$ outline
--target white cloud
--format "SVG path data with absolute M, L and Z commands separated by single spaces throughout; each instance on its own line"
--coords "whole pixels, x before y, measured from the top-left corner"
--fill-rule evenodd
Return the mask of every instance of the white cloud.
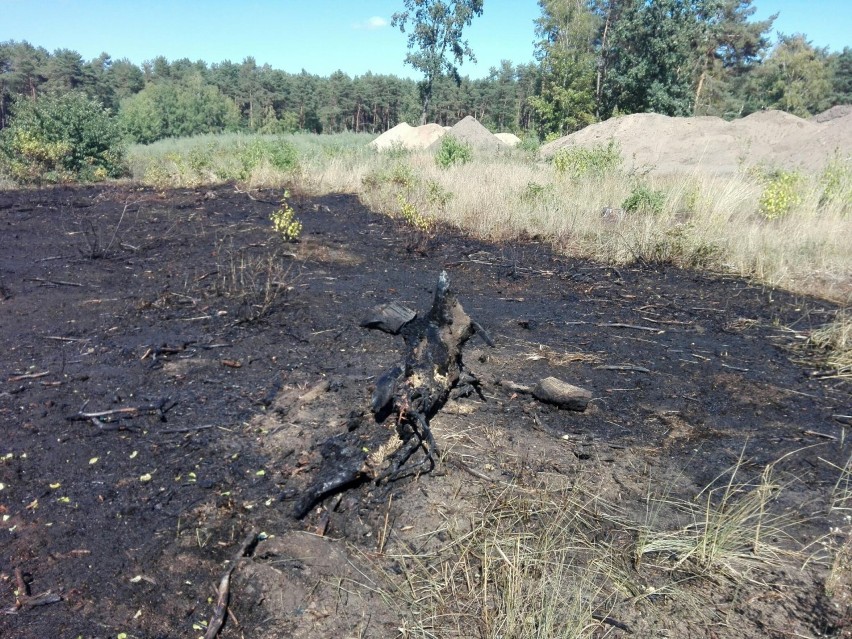
M 359 30 L 376 30 L 388 26 L 388 22 L 385 18 L 378 16 L 373 16 L 364 21 L 353 24 L 353 28 Z

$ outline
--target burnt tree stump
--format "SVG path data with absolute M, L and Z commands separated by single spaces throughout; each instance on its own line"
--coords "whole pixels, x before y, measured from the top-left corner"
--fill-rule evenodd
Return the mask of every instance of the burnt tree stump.
M 463 345 L 477 332 L 492 347 L 492 342 L 481 326 L 467 315 L 451 288 L 448 275 L 443 271 L 438 278 L 431 308 L 425 316 L 412 318 L 394 308 L 394 316 L 403 315 L 400 322 L 363 321 L 364 326 L 402 335 L 406 349 L 402 359 L 378 379 L 367 409 L 350 419 L 348 433 L 337 435 L 317 445 L 322 457 L 322 463 L 313 480 L 296 503 L 295 516 L 302 518 L 320 501 L 341 490 L 366 481 L 394 480 L 410 473 L 428 472 L 436 466 L 437 447 L 429 425 L 430 420 L 454 393 L 464 394 L 478 390 L 478 380 L 464 367 L 462 356 Z M 425 458 L 410 465 L 404 466 L 419 449 Z M 388 306 L 377 309 L 378 317 L 388 317 Z

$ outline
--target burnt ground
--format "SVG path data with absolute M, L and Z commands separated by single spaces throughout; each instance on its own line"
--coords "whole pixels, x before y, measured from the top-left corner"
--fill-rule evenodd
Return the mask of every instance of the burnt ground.
M 231 575 L 229 615 L 219 635 L 224 638 L 298 636 L 409 637 L 407 612 L 390 604 L 374 585 L 401 572 L 389 555 L 470 514 L 495 487 L 543 476 L 590 477 L 603 498 L 629 511 L 641 508 L 652 482 L 668 494 L 693 497 L 740 460 L 739 477 L 756 477 L 773 461 L 785 488 L 771 505 L 789 535 L 790 557 L 738 581 L 729 575 L 695 581 L 694 589 L 706 591 L 699 611 L 649 613 L 652 598 L 609 600 L 607 611 L 643 636 L 850 636 L 847 574 L 820 549 L 842 546 L 846 527 L 835 486 L 849 454 L 842 416 L 852 412 L 849 380 L 811 375 L 815 366 L 801 346 L 808 330 L 832 318 L 832 305 L 722 275 L 688 272 L 661 265 L 611 268 L 556 254 L 534 238 L 496 246 L 444 229 L 427 239 L 365 209 L 350 195 L 296 201 L 304 229 L 300 243 L 285 244 L 271 234 L 269 216 L 280 193 L 243 194 L 232 187 L 161 193 L 127 186 L 0 192 L 0 621 L 1 637 L 200 637 L 215 605 L 217 585 L 246 534 L 263 532 L 262 539 Z M 493 350 L 475 337 L 465 347 L 465 362 L 482 383 L 482 395 L 451 400 L 431 423 L 443 455 L 434 472 L 379 485 L 367 480 L 325 500 L 300 521 L 293 516 L 293 503 L 322 462 L 321 443 L 347 429 L 348 416 L 368 401 L 373 382 L 402 356 L 402 339 L 358 326 L 370 307 L 394 300 L 421 311 L 428 308 L 437 274 L 446 269 L 465 309 L 494 338 Z M 500 379 L 529 384 L 551 375 L 591 390 L 594 398 L 584 413 L 565 411 L 497 385 Z M 62 600 L 14 609 L 20 576 L 32 596 L 50 591 Z M 602 623 L 588 631 L 595 636 L 627 636 L 618 626 Z M 474 624 L 461 636 L 480 636 Z

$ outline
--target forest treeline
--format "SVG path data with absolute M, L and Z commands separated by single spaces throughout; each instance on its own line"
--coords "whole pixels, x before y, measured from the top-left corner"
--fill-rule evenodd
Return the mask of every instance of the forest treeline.
M 805 117 L 835 105 L 852 102 L 852 49 L 835 52 L 815 47 L 802 34 L 770 36 L 773 20 L 754 21 L 751 0 L 540 0 L 541 17 L 536 21 L 538 41 L 534 49 L 535 61 L 525 65 L 504 61 L 483 79 L 438 77 L 432 89 L 428 120 L 448 126 L 471 114 L 492 130 L 534 133 L 543 138 L 561 135 L 616 114 L 654 112 L 672 115 L 715 115 L 731 119 L 765 108 L 777 108 Z M 17 101 L 76 91 L 85 93 L 117 116 L 123 130 L 135 141 L 146 143 L 162 138 L 223 131 L 335 133 L 345 131 L 380 133 L 403 121 L 415 124 L 420 117 L 422 83 L 412 79 L 370 73 L 353 77 L 339 71 L 325 77 L 306 72 L 290 73 L 257 63 L 254 58 L 213 63 L 156 57 L 139 66 L 125 59 L 113 60 L 107 52 L 90 61 L 69 48 L 50 51 L 24 41 L 0 41 L 0 128 L 8 126 Z

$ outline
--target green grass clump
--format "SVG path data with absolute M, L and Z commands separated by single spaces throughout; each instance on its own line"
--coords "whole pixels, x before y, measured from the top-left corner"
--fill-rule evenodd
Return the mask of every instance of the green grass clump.
M 566 175 L 575 179 L 587 176 L 600 177 L 617 171 L 622 162 L 620 150 L 617 144 L 612 140 L 605 146 L 601 145 L 591 148 L 587 148 L 578 146 L 562 149 L 555 154 L 552 161 L 557 174 Z
M 435 161 L 438 166 L 445 169 L 457 164 L 467 164 L 473 160 L 473 152 L 471 146 L 459 140 L 451 134 L 446 134 L 441 139 L 441 144 L 435 157 Z

